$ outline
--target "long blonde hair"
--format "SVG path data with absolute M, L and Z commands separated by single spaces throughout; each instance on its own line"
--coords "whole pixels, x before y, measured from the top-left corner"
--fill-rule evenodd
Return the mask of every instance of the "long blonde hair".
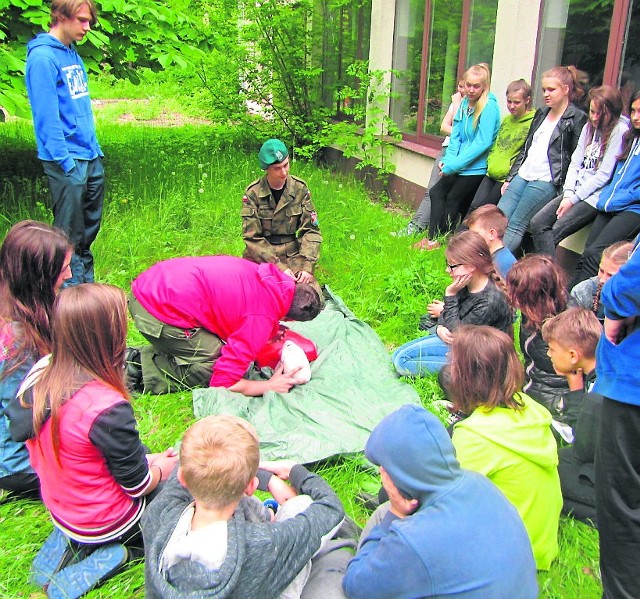
M 464 76 L 466 83 L 467 76 L 472 73 L 481 77 L 482 82 L 484 85 L 484 90 L 480 97 L 476 102 L 473 120 L 473 127 L 476 128 L 481 114 L 487 104 L 491 81 L 491 76 L 489 67 L 487 63 L 478 63 L 468 68 Z

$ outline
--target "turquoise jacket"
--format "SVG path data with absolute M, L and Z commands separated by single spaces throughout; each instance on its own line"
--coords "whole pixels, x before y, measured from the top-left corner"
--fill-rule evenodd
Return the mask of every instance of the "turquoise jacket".
M 442 172 L 446 175 L 485 175 L 487 170 L 487 156 L 496 138 L 500 125 L 500 114 L 497 100 L 494 94 L 489 92 L 486 104 L 474 127 L 474 109 L 469 109 L 468 100 L 465 96 L 454 118 L 450 141 L 442 161 L 443 165 Z

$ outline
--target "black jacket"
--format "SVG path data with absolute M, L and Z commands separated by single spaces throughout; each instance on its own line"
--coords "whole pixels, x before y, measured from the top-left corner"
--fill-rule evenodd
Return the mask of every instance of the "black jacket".
M 572 154 L 577 146 L 582 129 L 587 120 L 587 115 L 573 104 L 570 103 L 558 122 L 551 136 L 547 153 L 552 176 L 552 181 L 558 189 L 562 188 L 570 163 Z M 535 131 L 542 125 L 551 109 L 546 107 L 537 109 L 524 145 L 516 159 L 506 180 L 511 181 L 527 157 Z
M 532 333 L 521 325 L 520 330 L 520 346 L 524 357 L 525 371 L 525 383 L 524 390 L 528 395 L 547 408 L 555 419 L 564 422 L 565 419 L 561 409 L 563 398 L 568 392 L 568 385 L 565 377 L 557 374 L 550 359 L 547 354 L 548 346 L 539 332 Z

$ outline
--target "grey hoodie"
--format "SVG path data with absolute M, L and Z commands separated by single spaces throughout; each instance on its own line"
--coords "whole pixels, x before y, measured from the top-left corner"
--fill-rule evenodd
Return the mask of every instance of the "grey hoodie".
M 300 493 L 310 495 L 314 503 L 302 513 L 289 520 L 273 523 L 264 521 L 260 504 L 244 497 L 228 524 L 228 543 L 225 561 L 219 570 L 210 570 L 200 563 L 185 560 L 169 568 L 165 577 L 159 572 L 163 552 L 183 511 L 194 499 L 178 481 L 174 472 L 161 492 L 149 505 L 142 518 L 142 526 L 145 548 L 145 597 L 166 599 L 183 598 L 257 598 L 262 599 L 277 598 L 319 548 L 322 537 L 338 525 L 345 515 L 341 502 L 326 482 L 299 464 L 291 469 L 290 482 Z

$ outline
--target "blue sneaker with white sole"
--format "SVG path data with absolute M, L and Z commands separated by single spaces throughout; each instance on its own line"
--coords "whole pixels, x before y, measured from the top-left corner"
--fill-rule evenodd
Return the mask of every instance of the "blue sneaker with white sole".
M 33 584 L 43 587 L 47 584 L 55 573 L 63 564 L 70 549 L 69 538 L 55 526 L 52 532 L 42 546 L 32 563 L 30 573 L 29 581 Z
M 128 551 L 124 545 L 117 543 L 112 543 L 97 548 L 87 557 L 62 569 L 53 575 L 46 590 L 49 599 L 78 599 L 98 584 L 104 581 L 110 577 L 128 561 Z

